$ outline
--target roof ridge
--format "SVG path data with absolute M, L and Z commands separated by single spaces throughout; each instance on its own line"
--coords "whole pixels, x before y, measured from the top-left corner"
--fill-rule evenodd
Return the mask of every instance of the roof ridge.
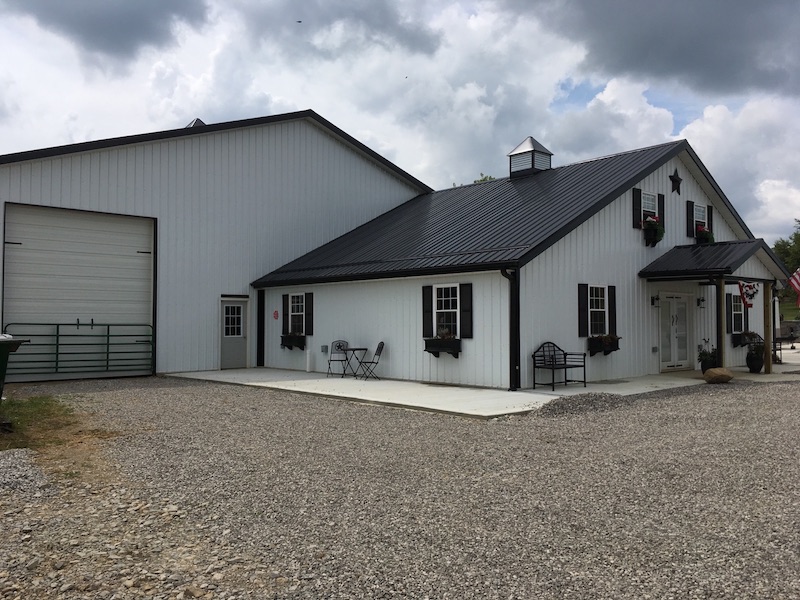
M 686 139 L 682 137 L 682 139 L 675 140 L 642 148 L 638 148 L 606 155 L 584 159 L 556 167 L 552 169 L 560 168 L 593 162 L 622 156 L 642 152 L 649 151 L 661 147 L 669 147 L 678 145 L 682 143 L 688 143 Z

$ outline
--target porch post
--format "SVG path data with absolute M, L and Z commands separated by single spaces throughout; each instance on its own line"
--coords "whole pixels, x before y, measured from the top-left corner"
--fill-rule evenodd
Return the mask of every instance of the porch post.
M 768 281 L 764 283 L 764 294 L 763 298 L 764 312 L 764 371 L 766 375 L 772 373 L 772 358 L 773 352 L 772 343 L 773 337 L 772 300 L 772 283 Z
M 725 278 L 721 277 L 717 280 L 716 291 L 716 343 L 718 363 L 721 367 L 725 365 L 725 316 L 726 312 L 725 299 Z

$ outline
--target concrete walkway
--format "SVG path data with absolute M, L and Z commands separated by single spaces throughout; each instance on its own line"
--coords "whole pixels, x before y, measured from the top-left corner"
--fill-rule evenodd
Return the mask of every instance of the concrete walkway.
M 591 382 L 585 388 L 579 384 L 557 385 L 554 392 L 542 387 L 511 392 L 504 390 L 455 386 L 392 380 L 358 380 L 351 378 L 327 377 L 321 373 L 259 368 L 171 374 L 172 376 L 270 388 L 412 409 L 433 411 L 473 417 L 488 418 L 511 414 L 525 413 L 538 408 L 557 397 L 589 393 L 605 393 L 628 395 L 705 383 L 699 371 L 686 371 L 619 380 Z M 751 374 L 744 368 L 733 368 L 736 378 L 764 382 L 787 381 L 800 381 L 800 345 L 798 350 L 783 350 L 783 364 L 774 365 L 772 374 Z

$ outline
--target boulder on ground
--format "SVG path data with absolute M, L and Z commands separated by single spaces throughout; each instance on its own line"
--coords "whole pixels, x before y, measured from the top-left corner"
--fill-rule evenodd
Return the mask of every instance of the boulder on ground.
M 725 368 L 718 367 L 706 370 L 706 372 L 702 375 L 707 383 L 716 384 L 729 382 L 734 376 L 732 372 Z

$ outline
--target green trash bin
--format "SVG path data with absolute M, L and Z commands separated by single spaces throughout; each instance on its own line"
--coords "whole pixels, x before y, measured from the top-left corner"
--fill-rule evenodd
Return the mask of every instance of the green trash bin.
M 31 340 L 15 339 L 7 334 L 0 335 L 0 398 L 1 400 L 5 381 L 10 352 L 16 352 L 22 343 L 28 342 Z

